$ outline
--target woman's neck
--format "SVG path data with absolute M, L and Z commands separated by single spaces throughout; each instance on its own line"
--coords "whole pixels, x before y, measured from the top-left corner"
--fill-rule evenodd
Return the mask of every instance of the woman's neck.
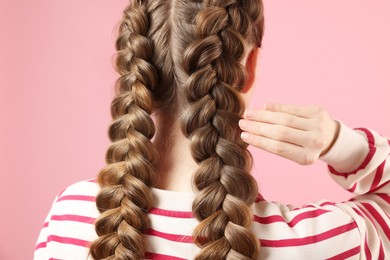
M 195 189 L 192 184 L 192 177 L 198 166 L 191 156 L 190 145 L 190 141 L 182 134 L 180 127 L 180 120 L 172 120 L 171 118 L 175 116 L 166 116 L 160 115 L 157 119 L 156 125 L 158 125 L 156 135 L 153 141 L 160 155 L 159 163 L 156 166 L 156 172 L 158 176 L 158 180 L 156 184 L 156 188 L 167 190 L 185 192 L 195 192 Z

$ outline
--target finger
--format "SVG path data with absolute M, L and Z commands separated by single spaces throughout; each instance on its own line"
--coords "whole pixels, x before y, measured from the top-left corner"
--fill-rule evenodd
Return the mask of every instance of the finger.
M 316 115 L 322 111 L 322 108 L 318 106 L 313 105 L 307 106 L 302 106 L 287 104 L 282 104 L 268 103 L 270 104 L 265 104 L 265 109 L 270 111 L 286 113 L 300 117 L 307 118 L 311 118 Z
M 316 156 L 312 153 L 307 153 L 302 147 L 289 143 L 287 143 L 271 139 L 261 136 L 254 135 L 246 132 L 244 132 L 240 135 L 242 139 L 249 144 L 271 153 L 285 158 L 303 165 L 307 165 L 312 164 L 319 158 Z
M 281 112 L 277 112 L 264 110 L 260 110 L 248 109 L 244 115 L 244 118 L 271 124 L 282 125 L 293 128 L 304 130 L 308 130 L 312 128 L 311 125 L 314 122 L 308 121 L 309 119 L 296 116 L 287 113 Z
M 248 133 L 269 138 L 275 140 L 279 141 L 288 142 L 300 146 L 305 146 L 308 136 L 308 132 L 280 125 L 276 125 L 265 123 L 246 120 L 240 120 L 239 123 L 241 129 Z

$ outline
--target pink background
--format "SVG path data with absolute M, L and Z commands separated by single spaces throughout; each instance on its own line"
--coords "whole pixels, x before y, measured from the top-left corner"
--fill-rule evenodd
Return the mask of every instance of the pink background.
M 26 1 L 0 0 L 0 123 L 0 157 L 2 167 L 0 179 L 0 259 L 31 259 L 34 244 L 54 196 L 68 185 L 76 181 L 94 177 L 104 163 L 104 155 L 108 146 L 107 129 L 110 122 L 109 107 L 113 94 L 113 87 L 116 76 L 112 67 L 112 58 L 115 35 L 114 26 L 119 19 L 126 1 L 80 0 L 60 1 L 44 0 Z M 390 79 L 390 2 L 386 0 L 368 2 L 363 0 L 277 1 L 266 0 L 266 35 L 258 73 L 257 87 L 252 106 L 261 106 L 265 102 L 275 102 L 301 104 L 318 104 L 328 109 L 330 113 L 352 127 L 368 127 L 390 137 L 389 109 Z M 256 162 L 254 173 L 259 181 L 262 192 L 268 199 L 298 204 L 324 198 L 335 200 L 346 200 L 350 195 L 333 183 L 327 175 L 325 165 L 319 162 L 312 166 L 305 167 L 252 148 Z

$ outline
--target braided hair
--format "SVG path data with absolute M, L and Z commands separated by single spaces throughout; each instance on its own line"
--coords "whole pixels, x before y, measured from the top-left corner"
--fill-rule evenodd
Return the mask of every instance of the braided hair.
M 155 133 L 155 126 L 151 117 L 156 97 L 162 96 L 162 90 L 156 90 L 160 85 L 159 73 L 153 65 L 154 47 L 148 36 L 150 25 L 146 1 L 139 0 L 134 2 L 125 9 L 122 21 L 119 28 L 119 35 L 116 42 L 117 55 L 116 62 L 116 68 L 120 76 L 117 81 L 118 94 L 111 103 L 111 112 L 113 121 L 109 128 L 109 137 L 112 143 L 107 152 L 106 157 L 107 166 L 102 169 L 98 176 L 98 182 L 101 188 L 96 200 L 96 205 L 101 214 L 94 225 L 99 238 L 91 243 L 90 252 L 94 259 L 141 259 L 145 253 L 145 242 L 142 234 L 148 229 L 149 223 L 147 214 L 152 206 L 153 196 L 150 188 L 154 185 L 156 180 L 154 167 L 158 160 L 158 153 L 151 140 Z
M 243 58 L 245 53 L 244 40 L 251 28 L 252 20 L 245 8 L 249 1 L 227 0 L 205 0 L 204 7 L 195 16 L 196 40 L 187 47 L 184 54 L 183 63 L 184 69 L 189 76 L 185 86 L 186 95 L 189 105 L 182 119 L 182 131 L 191 141 L 192 156 L 199 166 L 195 174 L 194 182 L 198 192 L 193 204 L 193 210 L 195 217 L 201 222 L 194 231 L 195 243 L 203 248 L 196 259 L 256 259 L 259 254 L 259 241 L 250 229 L 252 222 L 252 215 L 250 207 L 254 202 L 258 192 L 257 184 L 254 178 L 249 173 L 251 166 L 251 157 L 247 149 L 247 145 L 241 141 L 238 122 L 245 108 L 239 94 L 245 83 L 245 70 L 240 62 Z
M 97 176 L 100 190 L 96 199 L 96 205 L 101 214 L 95 222 L 95 228 L 98 238 L 90 245 L 90 254 L 95 259 L 141 259 L 145 257 L 146 246 L 143 235 L 149 227 L 148 213 L 152 206 L 153 200 L 151 189 L 156 183 L 155 168 L 159 155 L 152 141 L 156 130 L 151 115 L 157 111 L 176 110 L 173 114 L 181 116 L 181 127 L 184 134 L 191 142 L 192 157 L 198 165 L 194 178 L 197 195 L 193 203 L 193 214 L 200 222 L 193 232 L 194 241 L 201 249 L 196 259 L 256 259 L 259 254 L 259 241 L 251 231 L 252 215 L 250 207 L 259 191 L 256 182 L 250 173 L 252 158 L 240 136 L 238 122 L 245 108 L 240 93 L 246 82 L 246 70 L 240 62 L 244 58 L 246 47 L 260 47 L 263 33 L 263 9 L 261 0 L 133 0 L 126 8 L 120 25 L 116 46 L 117 51 L 116 68 L 120 76 L 117 81 L 117 94 L 111 104 L 112 123 L 109 128 L 109 137 L 112 142 L 106 153 L 106 165 Z

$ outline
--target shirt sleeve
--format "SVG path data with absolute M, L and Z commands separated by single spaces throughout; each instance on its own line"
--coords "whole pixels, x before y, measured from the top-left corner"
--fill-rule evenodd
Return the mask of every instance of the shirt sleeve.
M 95 200 L 96 194 L 99 188 L 95 181 L 91 180 L 88 180 L 75 183 L 67 187 L 56 197 L 46 218 L 38 238 L 34 255 L 34 260 L 46 260 L 50 259 L 73 260 L 82 260 L 89 259 L 89 246 L 90 242 L 97 238 L 94 226 L 94 222 L 99 213 L 96 207 Z
M 390 212 L 390 140 L 373 130 L 366 128 L 360 128 L 352 129 L 341 123 L 340 135 L 334 146 L 329 153 L 325 154 L 321 159 L 328 164 L 329 173 L 333 180 L 345 189 L 357 195 L 346 202 L 336 204 L 342 209 L 352 216 L 357 225 L 361 235 L 361 250 L 362 258 L 373 259 L 387 259 L 390 255 L 390 220 L 389 216 Z
M 55 204 L 58 199 L 57 195 L 53 202 L 50 210 L 46 217 L 42 228 L 39 234 L 36 244 L 34 254 L 34 260 L 44 260 L 51 259 L 51 258 L 48 247 L 47 248 L 48 238 L 50 233 L 49 228 L 49 223 L 52 216 L 53 209 Z
M 253 229 L 258 236 L 263 250 L 263 257 L 273 259 L 390 259 L 390 253 L 390 157 L 390 143 L 387 138 L 372 130 L 365 128 L 352 129 L 341 122 L 339 135 L 331 149 L 324 155 L 320 159 L 327 163 L 328 173 L 337 184 L 355 194 L 350 200 L 343 202 L 336 202 L 325 200 L 320 200 L 298 207 L 275 202 L 268 202 L 260 196 L 254 211 L 254 220 Z

